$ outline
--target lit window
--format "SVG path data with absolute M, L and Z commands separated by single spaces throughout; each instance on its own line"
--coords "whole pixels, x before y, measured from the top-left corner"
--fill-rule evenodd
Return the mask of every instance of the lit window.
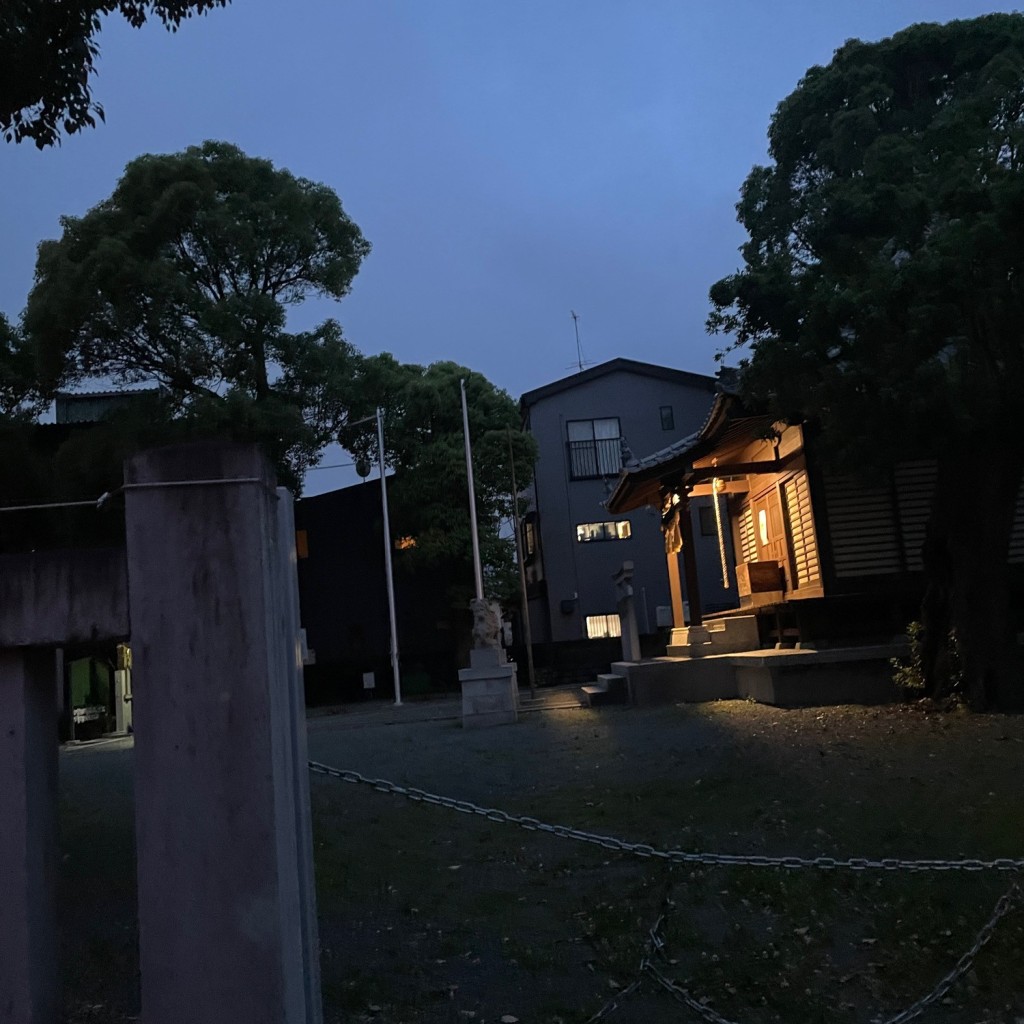
M 662 430 L 674 430 L 674 412 L 672 406 L 660 406 L 660 417 Z
M 527 520 L 523 523 L 524 541 L 524 548 L 527 557 L 532 557 L 536 552 L 536 524 L 531 520 Z
M 608 615 L 586 616 L 587 639 L 621 637 L 621 623 L 618 614 L 610 614 Z
M 629 539 L 631 535 L 631 526 L 628 520 L 611 522 L 577 524 L 576 529 L 577 542 L 620 540 Z
M 395 550 L 406 550 L 416 547 L 416 539 L 410 536 L 396 537 L 395 544 Z

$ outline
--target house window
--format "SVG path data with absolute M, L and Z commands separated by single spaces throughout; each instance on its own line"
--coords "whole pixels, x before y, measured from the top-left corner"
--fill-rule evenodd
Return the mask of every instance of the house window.
M 622 466 L 621 437 L 618 417 L 601 419 L 569 421 L 567 425 L 570 472 L 570 478 L 574 480 L 591 479 L 607 476 L 617 476 Z
M 576 524 L 576 538 L 578 542 L 617 540 L 629 539 L 631 535 L 631 523 L 627 520 L 612 522 Z
M 533 520 L 527 519 L 522 523 L 523 531 L 523 547 L 526 558 L 532 558 L 536 552 L 536 525 Z
M 608 615 L 595 615 L 586 617 L 587 638 L 591 639 L 621 637 L 621 623 L 618 614 L 610 614 Z
M 673 407 L 669 405 L 660 407 L 661 430 L 674 430 L 674 414 Z

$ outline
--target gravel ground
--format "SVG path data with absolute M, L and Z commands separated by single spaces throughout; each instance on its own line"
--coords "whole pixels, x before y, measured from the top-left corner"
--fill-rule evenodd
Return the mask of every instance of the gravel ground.
M 404 800 L 372 789 L 314 775 L 312 784 L 326 1021 L 486 1024 L 514 1018 L 524 1024 L 580 1024 L 617 1000 L 613 1020 L 653 1022 L 700 1019 L 648 980 L 630 993 L 652 924 L 664 912 L 669 956 L 662 967 L 728 1019 L 752 1023 L 886 1020 L 929 989 L 968 947 L 1009 880 L 1004 876 L 865 877 L 815 872 L 744 872 L 671 866 Z M 938 713 L 922 706 L 780 710 L 740 701 L 650 709 L 551 710 L 525 714 L 515 726 L 465 731 L 456 700 L 359 705 L 309 720 L 311 759 L 517 814 L 671 848 L 800 856 L 1024 857 L 1024 805 L 1021 788 L 1024 718 Z M 122 1022 L 137 1014 L 130 743 L 117 741 L 66 749 L 61 760 L 64 863 L 61 892 L 67 1021 Z M 1009 915 L 968 975 L 921 1019 L 951 1024 L 1024 1023 L 1024 913 Z

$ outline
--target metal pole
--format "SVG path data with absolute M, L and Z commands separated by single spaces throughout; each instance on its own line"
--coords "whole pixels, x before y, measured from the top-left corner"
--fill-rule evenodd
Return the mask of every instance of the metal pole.
M 461 398 L 462 404 L 465 449 L 468 485 L 476 593 L 477 600 L 484 600 L 482 569 L 480 556 L 472 461 L 466 392 L 464 379 L 460 379 Z
M 389 515 L 384 459 L 383 424 L 383 413 L 381 408 L 377 407 L 376 416 L 383 522 L 385 560 L 391 636 L 391 658 L 396 706 L 402 705 L 400 679 L 398 642 L 393 577 Z
M 512 510 L 521 599 L 521 610 L 524 642 L 526 647 L 529 687 L 532 697 L 536 696 L 535 673 L 532 646 L 532 635 L 522 546 L 520 518 L 518 512 L 518 492 L 515 473 L 511 429 L 508 428 L 508 439 L 512 489 Z

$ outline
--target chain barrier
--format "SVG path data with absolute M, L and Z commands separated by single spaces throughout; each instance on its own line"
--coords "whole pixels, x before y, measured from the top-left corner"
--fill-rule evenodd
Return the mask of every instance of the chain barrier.
M 993 859 L 921 860 L 894 858 L 773 857 L 758 855 L 713 854 L 678 850 L 660 850 L 649 845 L 630 842 L 561 825 L 548 824 L 527 816 L 513 815 L 499 809 L 483 807 L 472 802 L 446 797 L 381 779 L 368 778 L 355 771 L 339 769 L 311 760 L 308 766 L 312 772 L 423 803 L 483 817 L 489 821 L 511 825 L 646 858 L 701 866 L 743 866 L 773 868 L 814 868 L 822 870 L 873 870 L 918 872 L 941 871 L 1022 871 L 1024 859 L 1000 858 Z M 715 1011 L 706 1000 L 698 999 L 659 969 L 655 960 L 667 961 L 663 933 L 664 913 L 648 931 L 648 949 L 640 963 L 637 978 L 591 1016 L 585 1024 L 598 1024 L 613 1014 L 624 999 L 639 991 L 646 976 L 709 1024 L 739 1024 Z M 1024 891 L 1016 879 L 1000 898 L 969 949 L 960 957 L 952 969 L 929 992 L 906 1009 L 887 1020 L 883 1024 L 909 1024 L 943 996 L 972 968 L 975 958 L 991 938 L 1000 920 L 1024 901 Z
M 461 813 L 477 815 L 493 822 L 507 824 L 646 858 L 653 858 L 680 864 L 708 866 L 739 866 L 769 868 L 867 871 L 871 870 L 921 872 L 962 871 L 1024 871 L 1024 858 L 956 859 L 853 858 L 778 856 L 707 853 L 674 849 L 665 850 L 641 843 L 633 843 L 610 836 L 588 832 L 568 826 L 544 823 L 533 817 L 514 815 L 499 809 L 483 807 L 469 801 L 441 796 L 381 779 L 368 778 L 355 771 L 339 769 L 311 760 L 308 767 L 312 772 L 356 784 L 366 785 L 378 791 L 400 796 L 415 802 L 444 807 Z
M 658 986 L 709 1024 L 739 1024 L 714 1010 L 707 999 L 698 999 L 659 968 L 655 960 L 668 963 L 662 928 L 665 918 L 663 913 L 648 931 L 648 950 L 641 960 L 637 979 L 614 999 L 607 1002 L 600 1010 L 587 1020 L 586 1024 L 595 1024 L 610 1017 L 619 1007 L 618 1000 L 640 989 L 644 976 L 649 975 Z M 971 947 L 962 954 L 954 966 L 927 994 L 899 1013 L 885 1021 L 884 1024 L 907 1024 L 917 1018 L 930 1006 L 945 996 L 955 983 L 971 969 L 978 954 L 989 941 L 1001 919 L 1020 905 L 1024 894 L 1018 882 L 1014 881 L 1008 890 L 999 898 L 989 918 L 979 931 Z

